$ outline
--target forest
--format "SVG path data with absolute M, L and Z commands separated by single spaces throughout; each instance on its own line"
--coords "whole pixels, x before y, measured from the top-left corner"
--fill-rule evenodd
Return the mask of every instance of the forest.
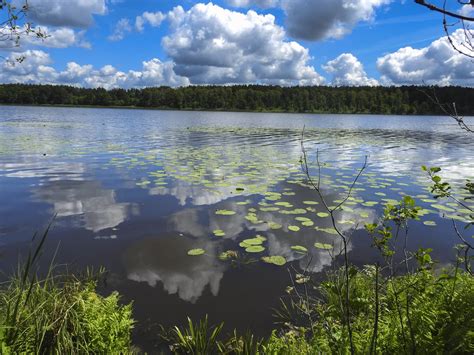
M 139 89 L 114 89 L 108 90 L 101 88 L 92 89 L 58 85 L 2 84 L 0 88 L 0 104 L 27 105 L 54 105 L 131 107 L 186 110 L 247 111 L 280 112 L 386 114 L 400 114 L 429 115 L 444 114 L 442 108 L 434 102 L 451 105 L 455 101 L 458 114 L 464 115 L 474 115 L 474 88 L 458 87 L 403 86 L 397 87 L 334 87 L 324 86 L 302 87 L 289 87 L 254 85 L 222 86 L 194 86 L 174 88 L 168 87 L 158 87 Z

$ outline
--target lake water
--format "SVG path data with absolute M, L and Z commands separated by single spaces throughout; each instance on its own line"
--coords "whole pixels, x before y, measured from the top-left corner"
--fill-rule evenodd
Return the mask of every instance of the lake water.
M 421 164 L 443 167 L 442 175 L 455 185 L 474 177 L 474 136 L 464 132 L 450 118 L 440 117 L 185 112 L 111 109 L 0 107 L 0 267 L 6 275 L 15 268 L 18 255 L 25 252 L 33 232 L 42 230 L 56 214 L 42 261 L 47 265 L 57 248 L 56 263 L 68 263 L 71 269 L 80 270 L 89 265 L 105 266 L 108 271 L 106 290 L 119 290 L 125 302 L 133 300 L 136 319 L 140 322 L 134 339 L 141 345 L 152 350 L 156 339 L 156 324 L 171 325 L 184 323 L 188 315 L 197 320 L 208 313 L 211 322 L 225 321 L 228 329 L 250 329 L 260 335 L 266 335 L 273 325 L 272 307 L 276 307 L 290 282 L 287 267 L 306 267 L 319 276 L 332 265 L 329 252 L 315 247 L 315 243 L 333 244 L 337 252 L 339 244 L 319 200 L 306 183 L 300 167 L 300 140 L 303 127 L 312 171 L 317 177 L 315 158 L 317 149 L 322 163 L 321 181 L 324 193 L 330 204 L 337 204 L 368 156 L 368 167 L 356 185 L 353 196 L 336 217 L 339 227 L 350 236 L 350 260 L 359 265 L 374 261 L 378 256 L 362 226 L 377 219 L 386 203 L 410 194 L 424 210 L 421 220 L 410 223 L 409 248 L 430 247 L 440 264 L 450 263 L 454 258 L 452 247 L 458 242 L 452 228 L 452 216 L 462 225 L 466 211 L 456 214 L 448 201 L 433 201 L 427 189 L 427 178 L 420 168 Z M 236 250 L 244 263 L 223 262 L 219 257 L 226 250 Z M 284 267 L 261 262 L 261 256 L 284 256 L 287 262 Z M 260 247 L 247 249 L 250 245 L 240 242 L 262 235 Z M 188 256 L 188 250 L 203 249 L 204 255 Z M 308 248 L 306 255 L 293 249 L 294 245 Z

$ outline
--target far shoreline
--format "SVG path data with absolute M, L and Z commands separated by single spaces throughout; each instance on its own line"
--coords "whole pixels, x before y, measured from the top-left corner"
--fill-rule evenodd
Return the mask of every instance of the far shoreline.
M 432 117 L 447 117 L 446 115 L 424 114 L 402 114 L 390 113 L 392 114 L 382 113 L 354 112 L 348 112 L 306 111 L 295 111 L 273 110 L 257 110 L 259 111 L 250 110 L 206 109 L 201 109 L 183 108 L 179 109 L 175 108 L 155 107 L 126 106 L 114 105 L 107 106 L 101 105 L 77 105 L 55 104 L 12 104 L 0 103 L 0 107 L 33 107 L 56 108 L 78 108 L 101 109 L 141 110 L 152 111 L 197 112 L 210 112 L 223 113 L 227 112 L 232 113 L 264 113 L 309 115 L 356 115 L 379 116 L 410 116 L 417 117 L 415 116 Z M 471 115 L 464 115 L 464 117 L 474 117 L 474 113 Z

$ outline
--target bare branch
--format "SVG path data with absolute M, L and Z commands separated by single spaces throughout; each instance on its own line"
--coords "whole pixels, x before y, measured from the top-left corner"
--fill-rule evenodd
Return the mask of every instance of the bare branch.
M 424 6 L 433 11 L 441 13 L 460 20 L 467 21 L 474 21 L 474 17 L 471 17 L 467 16 L 447 10 L 444 8 L 438 7 L 432 4 L 427 2 L 424 0 L 415 0 L 416 3 L 420 5 Z
M 437 105 L 446 115 L 454 119 L 458 124 L 460 128 L 470 133 L 474 133 L 474 129 L 468 126 L 464 121 L 464 117 L 459 115 L 457 111 L 456 105 L 454 102 L 451 104 L 442 104 L 437 97 L 435 89 L 433 87 L 433 95 L 428 94 L 425 90 L 417 89 L 425 95 L 426 95 L 429 100 L 433 103 Z

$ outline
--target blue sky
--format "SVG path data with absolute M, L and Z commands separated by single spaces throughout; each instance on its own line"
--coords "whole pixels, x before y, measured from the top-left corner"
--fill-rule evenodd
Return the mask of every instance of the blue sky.
M 228 84 L 251 83 L 290 85 L 388 85 L 433 83 L 447 85 L 474 86 L 474 66 L 473 61 L 453 51 L 444 37 L 441 15 L 429 11 L 409 0 L 216 0 L 211 3 L 185 0 L 29 0 L 31 8 L 28 18 L 35 26 L 44 28 L 51 37 L 44 41 L 24 39 L 18 49 L 0 45 L 3 57 L 13 59 L 17 56 L 25 56 L 25 62 L 13 66 L 4 61 L 0 75 L 0 82 L 57 83 L 92 87 L 138 87 L 164 85 L 177 86 L 195 84 Z M 454 38 L 463 41 L 460 32 L 454 29 Z

